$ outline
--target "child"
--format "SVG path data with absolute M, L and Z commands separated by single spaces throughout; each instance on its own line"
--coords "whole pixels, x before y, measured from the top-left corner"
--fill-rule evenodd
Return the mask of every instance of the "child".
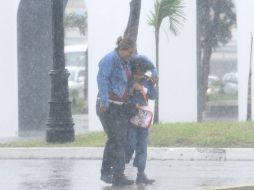
M 133 164 L 134 167 L 137 167 L 138 172 L 137 174 L 136 183 L 138 184 L 142 183 L 147 184 L 152 184 L 155 180 L 147 178 L 145 172 L 146 163 L 147 157 L 148 131 L 150 126 L 146 128 L 142 127 L 138 127 L 133 124 L 129 122 L 128 132 L 127 134 L 126 153 L 125 155 L 126 159 L 126 163 L 129 163 L 135 150 L 135 156 Z M 144 106 L 148 107 L 148 99 L 155 99 L 156 95 L 155 85 L 152 79 L 145 75 L 145 74 L 149 69 L 142 59 L 140 59 L 134 63 L 132 70 L 133 81 L 130 89 L 130 93 L 129 103 L 136 107 L 136 115 L 138 110 Z

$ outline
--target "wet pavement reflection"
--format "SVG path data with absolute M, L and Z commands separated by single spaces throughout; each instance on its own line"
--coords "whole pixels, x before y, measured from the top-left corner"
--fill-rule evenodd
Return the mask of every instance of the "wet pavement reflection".
M 0 189 L 13 190 L 172 190 L 184 190 L 219 189 L 220 187 L 245 186 L 249 186 L 254 184 L 254 162 L 248 161 L 179 161 L 175 161 L 165 160 L 167 161 L 151 160 L 147 162 L 147 176 L 156 179 L 155 184 L 146 186 L 144 185 L 134 185 L 123 187 L 112 187 L 99 180 L 101 160 L 57 159 L 27 159 L 25 160 L 1 160 L 0 165 Z M 129 178 L 135 179 L 136 175 L 136 171 L 130 164 L 126 166 L 126 173 Z

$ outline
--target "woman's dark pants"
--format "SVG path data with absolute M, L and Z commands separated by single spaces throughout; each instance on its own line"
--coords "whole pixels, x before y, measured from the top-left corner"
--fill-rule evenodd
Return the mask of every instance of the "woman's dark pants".
M 106 174 L 112 172 L 112 168 L 113 170 L 113 175 L 115 176 L 119 176 L 123 175 L 125 167 L 125 145 L 127 134 L 128 117 L 126 113 L 126 109 L 124 105 L 119 105 L 111 103 L 110 103 L 109 107 L 107 111 L 103 113 L 99 111 L 99 103 L 98 101 L 96 105 L 97 115 L 98 115 L 105 132 L 107 135 L 107 140 L 104 149 L 101 171 L 102 174 Z

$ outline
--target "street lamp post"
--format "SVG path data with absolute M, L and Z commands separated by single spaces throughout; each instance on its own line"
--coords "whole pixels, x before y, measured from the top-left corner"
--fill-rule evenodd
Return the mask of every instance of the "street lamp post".
M 47 122 L 46 138 L 46 142 L 59 143 L 69 142 L 74 140 L 74 125 L 71 112 L 71 102 L 69 101 L 68 82 L 69 72 L 65 69 L 64 46 L 64 26 L 63 17 L 64 13 L 63 4 L 63 0 L 51 0 L 52 14 L 52 28 L 53 50 L 53 68 L 50 72 L 51 80 L 51 94 L 49 104 L 49 114 Z

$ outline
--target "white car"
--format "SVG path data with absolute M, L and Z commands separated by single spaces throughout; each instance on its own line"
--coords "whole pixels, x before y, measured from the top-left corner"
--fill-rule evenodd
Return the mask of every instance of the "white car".
M 86 77 L 85 75 L 85 71 L 87 63 L 87 44 L 74 44 L 70 45 L 65 45 L 65 50 L 64 48 L 65 55 L 65 59 L 66 69 L 69 71 L 70 75 L 68 79 L 68 83 L 70 92 L 70 96 L 73 96 L 73 93 L 77 93 L 78 97 L 84 97 L 84 85 Z
M 211 95 L 218 94 L 220 91 L 221 86 L 220 88 L 221 81 L 220 78 L 218 76 L 210 75 L 208 77 L 208 82 L 207 95 Z
M 223 77 L 223 92 L 226 94 L 233 94 L 233 95 L 238 93 L 238 74 L 234 72 L 230 72 L 232 73 L 226 73 Z
M 69 71 L 70 75 L 68 79 L 68 84 L 70 92 L 76 91 L 79 94 L 76 94 L 80 97 L 84 97 L 84 91 L 85 73 L 85 68 L 83 67 L 70 66 L 65 68 Z
M 223 79 L 223 83 L 228 83 L 228 82 L 237 84 L 238 82 L 238 74 L 234 72 L 232 72 L 224 74 Z

